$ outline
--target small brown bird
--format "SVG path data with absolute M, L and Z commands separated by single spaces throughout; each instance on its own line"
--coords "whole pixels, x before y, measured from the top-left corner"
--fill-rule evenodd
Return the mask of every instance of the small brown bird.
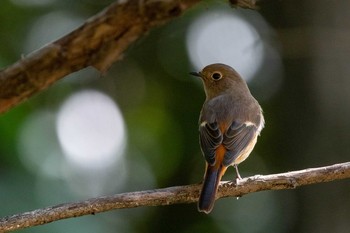
M 219 182 L 229 166 L 233 166 L 236 168 L 237 178 L 241 179 L 237 166 L 247 158 L 255 146 L 258 136 L 264 126 L 264 119 L 261 108 L 256 100 L 251 94 L 246 83 L 234 69 L 229 66 L 222 64 L 212 64 L 207 66 L 200 72 L 191 72 L 190 74 L 200 77 L 203 82 L 206 95 L 206 99 L 203 105 L 200 116 L 199 123 L 200 143 L 201 149 L 206 161 L 206 169 L 201 193 L 198 204 L 198 210 L 201 212 L 210 213 L 213 208 L 218 187 Z

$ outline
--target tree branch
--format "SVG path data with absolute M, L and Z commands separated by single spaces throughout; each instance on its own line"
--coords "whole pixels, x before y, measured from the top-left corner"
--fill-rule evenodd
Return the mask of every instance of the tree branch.
M 47 45 L 23 58 L 11 66 L 0 72 L 0 113 L 4 112 L 28 98 L 34 94 L 39 92 L 63 77 L 69 74 L 89 66 L 92 66 L 104 73 L 111 65 L 116 60 L 121 59 L 122 55 L 129 46 L 152 28 L 160 25 L 179 15 L 192 6 L 201 0 L 188 0 L 184 1 L 174 0 L 130 0 L 123 4 L 116 3 L 112 4 L 99 14 L 89 19 L 82 26 L 63 37 L 52 43 Z
M 48 223 L 59 220 L 69 218 L 98 213 L 108 211 L 113 209 L 132 208 L 143 206 L 151 206 L 170 205 L 182 203 L 192 203 L 197 201 L 201 187 L 200 183 L 191 185 L 172 187 L 145 191 L 125 193 L 102 197 L 94 198 L 79 202 L 63 204 L 5 217 L 0 219 L 0 232 L 10 231 Z M 257 175 L 245 178 L 239 181 L 238 185 L 230 181 L 221 182 L 219 188 L 217 198 L 240 196 L 260 191 L 269 190 L 292 189 L 305 185 L 327 182 L 343 179 L 350 178 L 350 162 L 335 164 L 335 165 L 277 174 L 267 175 Z
M 163 24 L 180 15 L 186 10 L 201 1 L 198 0 L 130 0 L 121 4 L 117 2 L 112 4 L 103 11 L 87 20 L 84 24 L 75 30 L 54 42 L 43 47 L 23 58 L 0 72 L 0 114 L 17 105 L 33 95 L 41 91 L 67 75 L 91 65 L 103 73 L 110 67 L 112 63 L 122 58 L 123 54 L 130 45 L 153 28 Z M 236 0 L 231 2 L 231 6 L 255 9 L 255 0 Z

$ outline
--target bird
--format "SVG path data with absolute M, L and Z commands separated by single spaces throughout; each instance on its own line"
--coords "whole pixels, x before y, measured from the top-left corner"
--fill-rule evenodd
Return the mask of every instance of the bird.
M 246 83 L 233 67 L 219 63 L 206 66 L 199 72 L 190 72 L 191 75 L 200 77 L 203 83 L 206 98 L 200 113 L 199 122 L 199 139 L 201 151 L 205 159 L 206 167 L 197 208 L 199 212 L 210 213 L 213 209 L 219 182 L 229 166 L 234 166 L 237 174 L 237 180 L 241 179 L 238 169 L 238 165 L 246 159 L 252 151 L 257 141 L 257 138 L 265 124 L 262 109 L 257 101 L 252 95 Z

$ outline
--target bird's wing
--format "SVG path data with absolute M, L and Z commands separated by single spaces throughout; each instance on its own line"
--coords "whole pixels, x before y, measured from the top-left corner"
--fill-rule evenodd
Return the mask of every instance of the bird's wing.
M 209 123 L 205 121 L 200 124 L 199 130 L 200 134 L 200 141 L 201 149 L 206 160 L 210 165 L 214 165 L 215 163 L 215 151 L 222 142 L 223 140 L 223 136 L 219 128 L 219 126 L 217 122 Z
M 227 151 L 224 157 L 223 163 L 226 167 L 227 166 L 231 165 L 241 153 L 243 151 L 248 147 L 250 146 L 249 144 L 253 141 L 256 136 L 257 131 L 257 127 L 254 123 L 250 122 L 241 123 L 236 121 L 235 120 L 227 130 L 223 136 L 223 140 L 222 142 L 225 147 Z

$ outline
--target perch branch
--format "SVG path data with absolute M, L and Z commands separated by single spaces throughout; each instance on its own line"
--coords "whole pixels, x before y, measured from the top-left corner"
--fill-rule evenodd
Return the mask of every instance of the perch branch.
M 79 202 L 62 204 L 6 217 L 0 219 L 0 232 L 10 231 L 48 223 L 59 220 L 69 218 L 98 213 L 108 211 L 113 209 L 132 208 L 143 206 L 151 206 L 170 205 L 182 203 L 192 203 L 198 200 L 201 184 L 190 185 L 143 191 L 126 193 L 109 196 L 94 198 Z M 297 171 L 268 175 L 257 175 L 245 178 L 239 181 L 238 186 L 233 182 L 221 182 L 218 191 L 217 198 L 240 196 L 260 191 L 269 190 L 294 189 L 300 186 L 319 183 L 328 182 L 335 180 L 350 178 L 350 162 L 328 166 Z

